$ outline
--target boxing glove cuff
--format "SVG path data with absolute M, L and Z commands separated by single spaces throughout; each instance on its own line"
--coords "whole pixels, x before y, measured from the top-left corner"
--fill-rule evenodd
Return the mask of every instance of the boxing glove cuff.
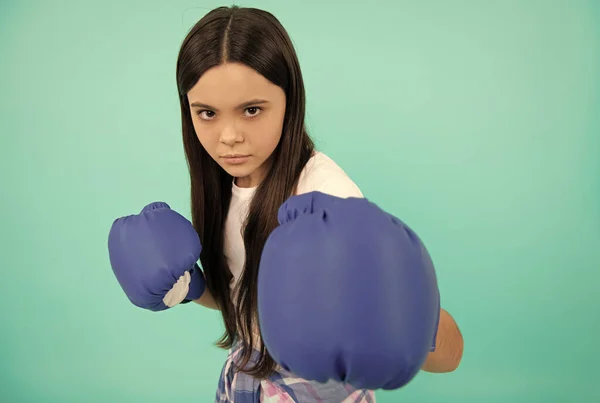
M 188 294 L 182 303 L 187 303 L 191 301 L 195 300 L 201 297 L 204 292 L 206 287 L 205 280 L 203 273 L 198 264 L 194 264 L 196 265 L 190 270 L 191 278 Z

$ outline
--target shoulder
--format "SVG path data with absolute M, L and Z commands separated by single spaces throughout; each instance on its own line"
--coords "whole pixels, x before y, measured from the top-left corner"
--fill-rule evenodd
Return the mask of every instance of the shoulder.
M 305 166 L 300 176 L 297 189 L 297 194 L 301 194 L 310 192 L 317 191 L 339 197 L 347 198 L 348 197 L 364 197 L 360 189 L 356 184 L 336 162 L 324 153 L 316 150 L 314 154 L 310 159 Z

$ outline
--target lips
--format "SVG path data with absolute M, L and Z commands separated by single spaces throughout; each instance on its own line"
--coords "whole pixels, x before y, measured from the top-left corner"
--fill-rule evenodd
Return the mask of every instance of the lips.
M 222 157 L 225 163 L 229 164 L 234 165 L 242 164 L 248 160 L 249 156 L 250 155 L 236 154 L 231 154 Z

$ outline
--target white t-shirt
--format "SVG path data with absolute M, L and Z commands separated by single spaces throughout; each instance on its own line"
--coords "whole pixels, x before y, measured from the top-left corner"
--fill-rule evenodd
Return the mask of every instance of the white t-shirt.
M 310 158 L 300 175 L 297 188 L 297 194 L 301 194 L 316 191 L 343 198 L 352 197 L 363 197 L 362 193 L 358 187 L 340 167 L 330 158 L 321 152 L 315 151 L 314 155 Z M 233 275 L 233 280 L 230 285 L 233 290 L 242 273 L 245 261 L 245 249 L 243 240 L 242 227 L 248 213 L 248 209 L 256 188 L 241 188 L 233 184 L 232 189 L 232 196 L 229 210 L 225 225 L 224 251 L 230 270 Z

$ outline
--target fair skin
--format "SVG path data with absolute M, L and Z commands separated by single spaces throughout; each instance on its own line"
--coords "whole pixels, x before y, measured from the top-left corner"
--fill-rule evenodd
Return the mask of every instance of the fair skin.
M 253 187 L 259 184 L 270 166 L 269 158 L 280 140 L 284 120 L 286 100 L 284 91 L 253 70 L 241 64 L 232 63 L 215 67 L 206 72 L 188 94 L 194 128 L 199 140 L 208 153 L 224 170 L 235 178 L 236 185 L 240 187 Z M 463 342 L 462 336 L 454 320 L 448 312 L 442 309 L 440 317 L 436 342 L 436 351 L 429 353 L 422 369 L 427 372 L 442 373 L 454 371 L 462 360 Z M 215 310 L 219 309 L 211 293 L 207 289 L 196 303 Z M 238 154 L 241 158 L 227 158 Z
M 269 158 L 279 142 L 283 128 L 286 103 L 286 97 L 284 91 L 247 66 L 235 63 L 228 63 L 211 69 L 204 74 L 188 94 L 194 128 L 200 142 L 209 154 L 226 172 L 234 177 L 237 187 L 253 187 L 258 185 L 270 167 Z M 238 158 L 227 158 L 232 156 L 241 156 Z

